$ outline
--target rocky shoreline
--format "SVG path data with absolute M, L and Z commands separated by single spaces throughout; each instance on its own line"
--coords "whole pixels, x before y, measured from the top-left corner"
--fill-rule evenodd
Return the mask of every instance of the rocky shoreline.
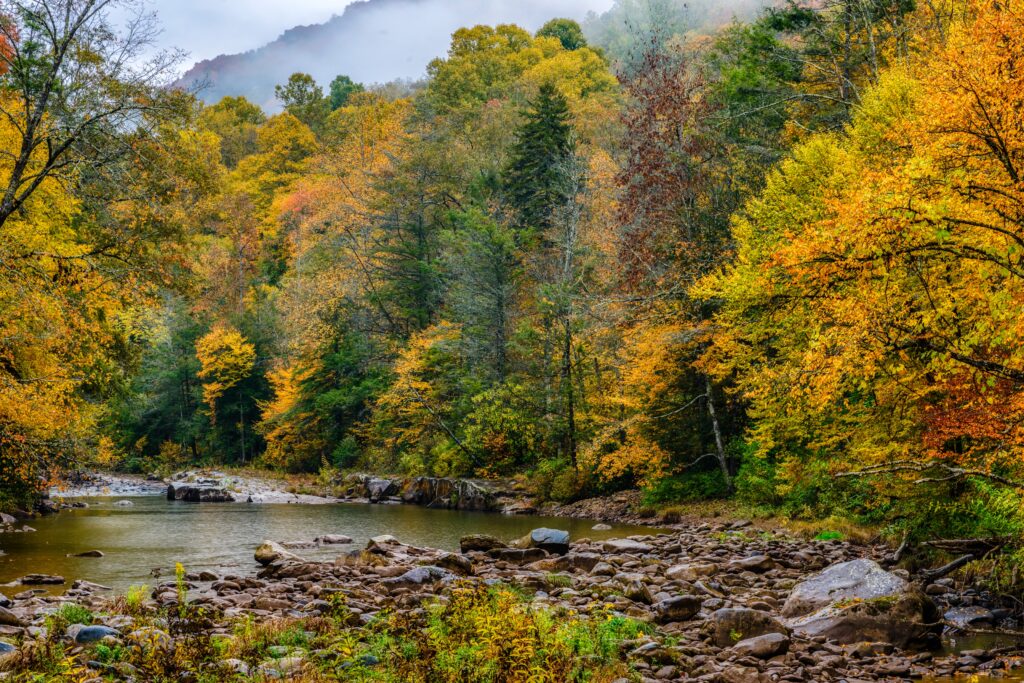
M 622 657 L 638 682 L 692 680 L 720 683 L 787 681 L 894 681 L 931 676 L 1011 672 L 1022 665 L 1020 651 L 973 650 L 945 655 L 937 650 L 942 628 L 1015 626 L 1010 613 L 984 607 L 992 597 L 971 589 L 957 589 L 950 578 L 924 582 L 902 570 L 883 569 L 889 549 L 840 541 L 800 541 L 779 532 L 760 531 L 743 522 L 707 522 L 692 528 L 601 542 L 568 538 L 568 533 L 544 528 L 510 544 L 489 536 L 465 536 L 459 554 L 410 546 L 390 536 L 374 537 L 365 548 L 340 553 L 334 562 L 312 562 L 301 558 L 303 544 L 263 543 L 254 556 L 260 568 L 256 576 L 185 574 L 189 607 L 208 609 L 210 637 L 232 639 L 239 620 L 318 619 L 331 611 L 336 596 L 343 596 L 353 629 L 369 628 L 381 615 L 423 612 L 421 607 L 471 585 L 507 585 L 525 593 L 532 605 L 574 615 L 616 615 L 652 625 L 648 634 L 622 645 Z M 131 671 L 94 666 L 91 640 L 97 635 L 111 646 L 130 643 L 141 626 L 96 585 L 76 581 L 63 596 L 48 596 L 29 587 L 0 606 L 0 652 L 11 651 L 10 662 L 55 637 L 66 640 L 71 653 L 106 675 L 116 673 L 124 680 L 144 680 Z M 284 658 L 217 663 L 264 678 L 289 678 L 316 664 L 318 652 L 292 648 Z M 67 601 L 83 606 L 100 616 L 87 628 L 71 626 L 63 634 L 48 634 L 46 616 Z M 154 613 L 178 607 L 181 586 L 172 581 L 156 585 L 145 600 Z M 344 546 L 350 540 L 341 534 L 309 540 L 311 544 Z M 177 637 L 161 631 L 172 648 Z

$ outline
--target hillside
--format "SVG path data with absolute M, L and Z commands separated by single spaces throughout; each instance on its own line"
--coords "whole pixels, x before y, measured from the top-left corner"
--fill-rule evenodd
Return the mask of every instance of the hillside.
M 341 14 L 322 24 L 295 27 L 286 31 L 275 41 L 246 53 L 220 56 L 197 63 L 177 83 L 183 87 L 198 88 L 200 97 L 207 102 L 215 102 L 228 95 L 242 95 L 269 110 L 278 109 L 272 88 L 296 71 L 308 72 L 324 85 L 339 74 L 347 74 L 359 82 L 376 83 L 400 79 L 417 79 L 425 74 L 425 67 L 430 60 L 445 53 L 451 33 L 463 25 L 514 23 L 533 30 L 554 16 L 565 16 L 581 19 L 592 9 L 606 9 L 609 3 L 603 0 L 399 0 L 364 0 L 348 5 Z

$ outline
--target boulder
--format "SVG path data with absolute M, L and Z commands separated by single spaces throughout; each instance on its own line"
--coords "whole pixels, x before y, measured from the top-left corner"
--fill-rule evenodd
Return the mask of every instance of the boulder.
M 168 485 L 167 494 L 167 500 L 190 502 L 206 503 L 229 502 L 234 502 L 234 496 L 224 488 L 210 483 L 178 482 L 173 482 Z
M 941 630 L 935 605 L 930 598 L 896 574 L 886 571 L 873 561 L 863 558 L 834 565 L 796 585 L 782 609 L 782 614 L 790 618 L 787 624 L 796 633 L 806 638 L 823 637 L 845 644 L 867 641 L 885 641 L 901 647 L 928 640 Z
M 109 636 L 115 638 L 119 636 L 119 632 L 116 630 L 107 626 L 99 625 L 93 626 L 84 626 L 78 629 L 73 636 L 75 642 L 80 644 L 97 642 Z
M 744 639 L 751 638 L 771 633 L 778 633 L 789 636 L 789 631 L 785 625 L 765 612 L 746 608 L 723 608 L 717 610 L 710 615 L 701 630 L 702 634 L 711 638 L 712 642 L 719 647 L 728 647 Z
M 790 644 L 790 638 L 780 633 L 769 633 L 763 635 L 741 640 L 732 647 L 733 652 L 741 656 L 749 656 L 761 659 L 768 659 L 788 651 Z
M 267 540 L 258 547 L 254 554 L 255 561 L 264 566 L 280 560 L 303 561 L 300 557 L 288 551 L 278 543 L 273 541 Z
M 437 566 L 463 576 L 468 576 L 473 574 L 473 568 L 472 563 L 468 558 L 463 555 L 452 553 L 443 553 L 432 561 L 433 565 Z
M 841 601 L 805 616 L 788 619 L 787 624 L 794 633 L 806 638 L 824 637 L 842 644 L 849 644 L 865 641 L 880 641 L 903 647 L 928 642 L 941 631 L 942 625 L 937 621 L 938 614 L 933 602 L 919 590 L 909 590 L 904 593 L 865 600 L 857 599 Z
M 21 619 L 14 613 L 5 607 L 0 607 L 0 625 L 20 627 L 25 626 Z
M 696 615 L 701 610 L 702 598 L 691 595 L 685 595 L 662 600 L 654 604 L 655 620 L 659 623 L 663 624 L 675 622 L 687 621 Z
M 654 550 L 650 545 L 629 539 L 612 539 L 614 540 L 605 541 L 602 546 L 604 550 L 611 553 L 634 554 L 646 554 L 650 553 Z
M 793 588 L 782 609 L 782 615 L 786 617 L 796 617 L 803 616 L 832 605 L 840 601 L 858 600 L 869 600 L 901 594 L 910 589 L 907 581 L 892 573 L 886 571 L 876 563 L 868 559 L 857 559 L 833 565 L 801 582 Z
M 460 548 L 463 553 L 474 551 L 486 552 L 495 549 L 509 547 L 505 543 L 493 536 L 482 534 L 474 534 L 465 536 L 460 539 Z
M 554 554 L 563 555 L 568 552 L 570 535 L 567 531 L 547 528 L 539 528 L 531 531 L 529 538 L 529 547 L 538 548 Z

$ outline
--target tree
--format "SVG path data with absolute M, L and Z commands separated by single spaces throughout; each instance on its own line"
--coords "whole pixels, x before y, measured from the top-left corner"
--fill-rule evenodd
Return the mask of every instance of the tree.
M 517 138 L 506 174 L 505 184 L 509 202 L 517 213 L 519 226 L 522 230 L 542 236 L 551 226 L 555 211 L 569 200 L 562 177 L 562 170 L 574 147 L 567 100 L 553 85 L 547 83 L 541 86 L 535 99 L 531 101 L 523 122 L 517 132 Z
M 109 18 L 112 10 L 131 7 L 129 0 L 11 0 L 4 9 L 9 19 L 0 23 L 0 37 L 8 49 L 0 51 L 0 90 L 4 98 L 3 115 L 19 136 L 10 150 L 11 164 L 0 185 L 0 232 L 9 218 L 50 178 L 69 185 L 89 184 L 92 196 L 117 197 L 123 195 L 125 162 L 140 160 L 138 138 L 154 138 L 162 122 L 181 119 L 188 99 L 165 89 L 181 56 L 174 52 L 160 52 L 148 57 L 157 29 L 153 15 L 136 13 L 123 31 L 114 27 Z
M 266 122 L 266 116 L 258 106 L 241 97 L 226 97 L 218 103 L 204 108 L 200 114 L 199 121 L 200 125 L 214 133 L 220 138 L 223 163 L 229 169 L 235 168 L 242 159 L 258 152 L 257 133 L 260 126 Z
M 316 133 L 320 133 L 327 116 L 331 110 L 330 101 L 324 97 L 323 90 L 309 74 L 301 73 L 294 73 L 289 78 L 287 84 L 275 86 L 275 96 L 282 104 L 287 112 L 294 116 Z
M 1018 161 L 1021 156 L 1020 74 L 1013 68 L 1024 39 L 1024 24 L 1018 11 L 1005 5 L 970 1 L 965 15 L 954 18 L 908 68 L 892 68 L 861 98 L 861 105 L 845 135 L 815 136 L 794 150 L 734 225 L 739 247 L 736 263 L 723 275 L 710 278 L 705 294 L 722 297 L 725 305 L 716 325 L 721 332 L 706 362 L 718 375 L 736 373 L 756 419 L 751 436 L 760 458 L 777 468 L 780 490 L 820 489 L 833 477 L 882 475 L 875 487 L 887 497 L 914 499 L 918 487 L 947 487 L 940 495 L 954 498 L 985 485 L 1019 483 L 1024 359 L 1016 342 L 1024 285 L 1017 258 L 1024 241 L 1024 198 L 1020 193 Z M 932 524 L 910 505 L 900 509 L 917 524 Z
M 364 85 L 354 82 L 348 75 L 339 75 L 331 82 L 329 91 L 330 109 L 334 111 L 348 104 L 350 99 L 355 94 L 365 91 Z
M 566 50 L 576 50 L 587 46 L 587 42 L 578 23 L 570 19 L 562 18 L 557 18 L 548 21 L 537 31 L 536 36 L 556 38 Z

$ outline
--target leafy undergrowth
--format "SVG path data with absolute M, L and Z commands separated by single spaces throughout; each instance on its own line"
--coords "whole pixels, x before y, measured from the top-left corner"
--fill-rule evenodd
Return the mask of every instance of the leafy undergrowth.
M 101 676 L 106 680 L 119 680 L 128 676 L 156 683 L 187 680 L 197 683 L 268 680 L 282 676 L 303 683 L 337 680 L 390 683 L 604 683 L 632 675 L 622 656 L 623 644 L 648 632 L 648 625 L 601 609 L 586 615 L 534 605 L 525 596 L 510 587 L 463 584 L 452 589 L 451 594 L 420 609 L 385 614 L 365 626 L 346 606 L 341 594 L 332 597 L 329 613 L 314 618 L 236 619 L 225 634 L 220 615 L 189 604 L 159 610 L 124 600 L 112 601 L 111 609 L 134 616 L 133 632 L 117 642 L 109 641 L 87 646 L 72 646 L 59 637 L 68 621 L 58 613 L 48 621 L 50 636 L 5 662 L 11 680 L 36 683 L 81 682 Z

